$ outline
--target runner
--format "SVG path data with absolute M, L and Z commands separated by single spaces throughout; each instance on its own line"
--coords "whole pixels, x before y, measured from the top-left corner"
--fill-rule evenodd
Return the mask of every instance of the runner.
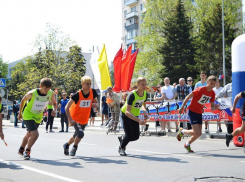
M 22 98 L 19 112 L 18 119 L 22 121 L 22 117 L 23 119 L 27 128 L 27 132 L 23 139 L 22 143 L 18 152 L 19 154 L 23 156 L 25 160 L 31 159 L 30 158 L 31 147 L 32 147 L 39 136 L 38 127 L 42 120 L 43 112 L 48 104 L 49 100 L 51 100 L 55 109 L 51 112 L 54 117 L 57 109 L 57 105 L 54 92 L 50 89 L 52 85 L 52 83 L 51 79 L 47 78 L 43 78 L 40 82 L 40 88 L 31 90 Z M 22 116 L 22 111 L 26 101 L 28 101 L 27 105 L 25 108 Z M 26 151 L 25 149 L 26 146 Z
M 181 141 L 181 137 L 185 134 L 188 135 L 192 135 L 192 136 L 189 141 L 188 141 L 184 144 L 184 148 L 191 153 L 195 151 L 191 150 L 191 149 L 190 145 L 198 138 L 202 135 L 202 118 L 203 108 L 206 103 L 210 101 L 211 105 L 211 110 L 215 110 L 219 108 L 219 105 L 215 105 L 214 103 L 215 97 L 215 93 L 212 89 L 215 87 L 216 81 L 216 77 L 214 76 L 209 76 L 207 82 L 207 86 L 199 87 L 197 88 L 191 93 L 186 97 L 180 109 L 179 110 L 179 114 L 183 113 L 184 107 L 187 103 L 189 99 L 193 97 L 193 98 L 189 107 L 189 109 L 188 114 L 190 118 L 190 122 L 192 126 L 192 130 L 186 130 L 182 128 L 181 127 L 177 135 L 178 142 L 179 141 Z
M 2 115 L 3 107 L 2 102 L 2 98 L 0 94 L 0 137 L 3 141 L 4 140 L 4 136 L 2 128 L 2 118 L 3 120 Z
M 89 76 L 85 76 L 81 78 L 82 90 L 79 91 L 72 95 L 71 99 L 70 99 L 65 108 L 68 119 L 71 125 L 74 126 L 75 132 L 68 142 L 63 145 L 65 155 L 69 155 L 69 146 L 74 142 L 73 148 L 70 152 L 70 156 L 75 156 L 78 145 L 81 140 L 84 136 L 84 132 L 83 131 L 88 122 L 88 121 L 90 117 L 91 107 L 97 107 L 97 93 L 95 89 L 91 89 L 91 79 Z
M 230 134 L 226 134 L 226 144 L 228 148 L 229 146 L 229 144 L 233 137 L 238 135 L 244 132 L 245 132 L 245 123 L 244 125 L 245 117 L 245 100 L 241 108 L 240 109 L 240 117 L 241 117 L 243 121 L 242 126 L 236 129 Z M 236 105 L 240 98 L 245 98 L 245 91 L 244 91 L 240 92 L 240 93 L 236 95 L 233 105 L 232 110 L 231 108 L 232 113 L 235 113 Z
M 130 93 L 127 99 L 126 104 L 122 107 L 121 112 L 122 110 L 122 115 L 123 123 L 125 134 L 124 136 L 120 136 L 118 137 L 120 144 L 119 149 L 118 151 L 121 156 L 126 156 L 125 150 L 127 145 L 130 141 L 135 141 L 139 139 L 140 133 L 139 129 L 139 125 L 145 125 L 145 121 L 138 118 L 139 114 L 140 116 L 140 110 L 142 106 L 145 117 L 145 119 L 149 119 L 147 118 L 146 109 L 146 105 L 145 103 L 147 100 L 148 95 L 146 91 L 145 91 L 147 83 L 145 78 L 140 76 L 137 80 L 137 86 L 138 88 Z

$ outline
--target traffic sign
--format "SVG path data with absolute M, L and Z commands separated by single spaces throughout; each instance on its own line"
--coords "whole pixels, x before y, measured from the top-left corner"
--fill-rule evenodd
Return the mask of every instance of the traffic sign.
M 59 93 L 58 92 L 58 89 L 56 87 L 55 89 L 55 94 Z
M 6 87 L 6 79 L 4 78 L 0 78 L 0 87 Z

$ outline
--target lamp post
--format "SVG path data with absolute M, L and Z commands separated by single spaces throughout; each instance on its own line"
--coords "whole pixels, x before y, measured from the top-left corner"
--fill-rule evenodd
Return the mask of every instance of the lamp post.
M 223 76 L 224 74 L 223 83 L 224 87 L 226 84 L 226 80 L 225 65 L 225 40 L 224 25 L 224 0 L 222 0 L 222 29 L 223 43 Z

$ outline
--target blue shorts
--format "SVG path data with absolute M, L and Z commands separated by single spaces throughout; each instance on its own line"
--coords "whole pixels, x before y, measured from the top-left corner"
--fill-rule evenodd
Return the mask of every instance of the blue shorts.
M 106 108 L 107 109 L 103 108 L 102 110 L 102 114 L 107 115 L 108 115 L 108 109 Z
M 197 113 L 193 112 L 190 110 L 189 109 L 188 113 L 190 120 L 191 125 L 197 124 L 201 124 L 202 126 L 202 114 Z

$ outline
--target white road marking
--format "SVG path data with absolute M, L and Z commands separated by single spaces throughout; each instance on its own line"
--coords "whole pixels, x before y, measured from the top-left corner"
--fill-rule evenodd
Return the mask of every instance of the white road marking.
M 238 161 L 244 163 L 245 163 L 245 161 Z
M 70 182 L 82 182 L 77 180 L 76 180 L 69 178 L 61 176 L 55 174 L 40 170 L 41 169 L 37 169 L 30 167 L 26 166 L 11 162 L 2 160 L 1 158 L 0 161 L 0 162 L 5 163 L 9 165 L 17 166 L 18 167 L 32 171 L 48 176 L 62 180 Z

